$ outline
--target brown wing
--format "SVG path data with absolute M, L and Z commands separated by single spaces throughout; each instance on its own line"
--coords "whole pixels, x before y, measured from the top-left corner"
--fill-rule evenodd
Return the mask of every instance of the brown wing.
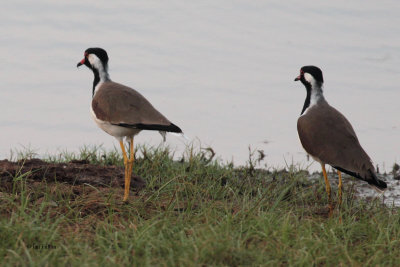
M 164 131 L 177 132 L 183 132 L 176 125 L 172 124 L 169 120 L 153 107 L 149 101 L 139 93 L 133 89 L 114 82 L 104 82 L 98 89 L 92 100 L 92 107 L 95 114 L 98 119 L 109 122 L 116 125 L 133 128 Z
M 303 115 L 299 118 L 297 126 L 300 139 L 304 148 L 309 154 L 334 167 L 369 182 L 372 182 L 371 172 L 376 173 L 369 157 L 361 146 L 351 124 L 341 113 L 329 105 L 326 101 L 322 101 L 317 105 L 312 107 Z

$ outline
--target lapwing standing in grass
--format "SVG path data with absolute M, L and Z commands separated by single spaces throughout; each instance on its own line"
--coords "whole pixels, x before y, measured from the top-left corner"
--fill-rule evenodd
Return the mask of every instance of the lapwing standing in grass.
M 164 116 L 152 106 L 150 102 L 138 92 L 131 88 L 115 82 L 111 81 L 108 72 L 108 56 L 106 51 L 101 48 L 89 48 L 84 53 L 84 57 L 76 66 L 85 65 L 93 71 L 94 77 L 92 92 L 91 113 L 96 124 L 103 130 L 116 138 L 119 142 L 123 154 L 125 170 L 125 188 L 123 201 L 128 201 L 130 183 L 134 158 L 134 147 L 133 138 L 142 130 L 154 130 L 159 131 L 165 141 L 166 132 L 182 133 L 181 129 L 172 123 Z M 130 144 L 130 157 L 128 158 L 123 141 L 124 136 Z
M 377 178 L 376 172 L 370 158 L 361 146 L 350 122 L 338 111 L 327 103 L 323 95 L 322 87 L 324 82 L 322 72 L 318 67 L 312 66 L 305 66 L 301 68 L 299 76 L 295 78 L 295 81 L 300 80 L 306 88 L 307 94 L 302 111 L 297 123 L 298 134 L 302 145 L 308 154 L 321 164 L 326 186 L 329 201 L 330 215 L 332 212 L 331 193 L 330 186 L 324 164 L 328 164 L 337 170 L 339 182 L 338 186 L 339 196 L 339 207 L 342 200 L 342 181 L 341 172 L 343 172 L 357 178 L 365 181 L 379 190 L 383 190 L 388 186 L 385 182 Z

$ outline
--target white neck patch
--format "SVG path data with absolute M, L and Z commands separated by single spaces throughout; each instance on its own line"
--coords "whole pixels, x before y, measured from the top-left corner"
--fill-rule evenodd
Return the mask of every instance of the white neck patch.
M 317 87 L 317 83 L 315 79 L 312 75 L 308 73 L 304 73 L 304 77 L 307 82 L 311 84 L 312 89 L 313 88 Z
M 93 67 L 94 68 L 98 71 L 100 80 L 95 87 L 94 92 L 95 95 L 98 89 L 105 81 L 109 81 L 110 80 L 109 75 L 103 64 L 99 58 L 95 55 L 93 54 L 89 54 L 88 56 L 88 60 Z
M 99 58 L 94 54 L 89 54 L 88 57 L 88 59 L 90 63 L 94 68 L 98 70 L 99 74 L 100 82 L 101 83 L 105 81 L 109 80 L 109 76 L 107 72 L 107 71 L 103 65 L 103 64 Z
M 322 85 L 319 84 L 312 75 L 308 73 L 304 73 L 304 77 L 307 82 L 310 83 L 311 87 L 310 103 L 309 105 L 304 112 L 303 115 L 306 114 L 309 108 L 317 104 L 320 100 L 324 99 L 324 98 L 322 90 Z

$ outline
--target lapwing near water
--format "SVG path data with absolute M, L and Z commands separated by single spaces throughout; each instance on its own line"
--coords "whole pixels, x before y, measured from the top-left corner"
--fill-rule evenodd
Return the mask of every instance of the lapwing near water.
M 149 101 L 139 93 L 131 88 L 115 82 L 111 81 L 108 72 L 108 56 L 106 51 L 101 48 L 89 48 L 84 53 L 84 57 L 76 66 L 85 65 L 94 72 L 94 78 L 92 92 L 91 113 L 96 124 L 103 130 L 116 138 L 119 142 L 123 154 L 125 169 L 125 188 L 123 201 L 128 201 L 130 183 L 134 158 L 134 147 L 133 140 L 134 136 L 142 130 L 159 130 L 165 141 L 165 132 L 182 133 L 182 130 L 171 122 L 151 105 Z M 124 136 L 130 142 L 130 157 L 128 158 L 123 141 Z
M 361 146 L 350 122 L 338 111 L 327 103 L 323 95 L 322 87 L 324 82 L 322 72 L 318 67 L 312 66 L 305 66 L 301 68 L 299 76 L 295 78 L 295 81 L 300 80 L 306 88 L 307 94 L 302 111 L 297 123 L 298 134 L 302 145 L 308 154 L 321 164 L 329 200 L 330 215 L 332 211 L 331 194 L 330 186 L 325 169 L 325 164 L 328 164 L 337 170 L 339 182 L 338 186 L 339 192 L 339 205 L 340 207 L 342 196 L 342 181 L 341 172 L 345 173 L 367 182 L 381 191 L 388 186 L 384 181 L 378 179 L 373 165 L 370 158 Z

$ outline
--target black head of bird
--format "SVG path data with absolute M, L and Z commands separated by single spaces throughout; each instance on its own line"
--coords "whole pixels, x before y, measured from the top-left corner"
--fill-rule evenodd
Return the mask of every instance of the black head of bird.
M 324 83 L 323 76 L 321 69 L 315 66 L 309 65 L 311 66 L 303 66 L 300 70 L 300 75 L 295 78 L 295 81 L 299 81 L 299 80 L 304 84 L 306 88 L 312 88 L 316 86 L 321 87 L 322 87 L 323 83 Z
M 84 57 L 77 65 L 77 67 L 80 67 L 81 65 L 85 65 L 89 68 L 93 70 L 94 69 L 104 68 L 106 71 L 108 64 L 108 60 L 109 60 L 107 52 L 104 49 L 100 48 L 87 48 L 84 53 Z

